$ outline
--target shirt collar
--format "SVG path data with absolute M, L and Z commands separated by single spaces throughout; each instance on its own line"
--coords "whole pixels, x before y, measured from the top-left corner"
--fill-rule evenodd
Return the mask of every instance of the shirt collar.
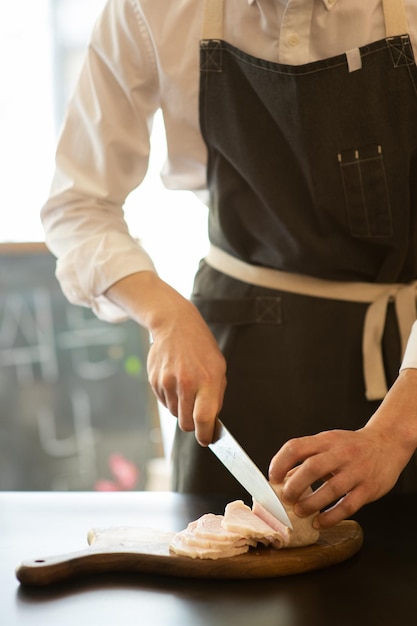
M 327 10 L 330 10 L 337 4 L 338 0 L 322 0 L 322 1 L 325 6 Z M 247 0 L 249 5 L 252 5 L 259 1 L 257 0 Z

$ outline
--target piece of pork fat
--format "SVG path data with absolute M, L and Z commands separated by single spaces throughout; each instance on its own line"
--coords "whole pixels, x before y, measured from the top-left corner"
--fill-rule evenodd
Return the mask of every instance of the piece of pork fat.
M 246 505 L 240 500 L 236 500 L 226 505 L 222 526 L 228 530 L 266 545 L 271 545 L 277 549 L 287 546 L 289 542 L 289 529 L 283 524 L 273 526 Z
M 295 514 L 291 505 L 284 504 L 284 507 L 292 524 L 293 528 L 289 529 L 257 502 L 254 499 L 252 509 L 254 513 L 262 519 L 274 529 L 278 529 L 283 527 L 287 529 L 289 536 L 289 541 L 286 547 L 298 547 L 311 545 L 318 541 L 320 534 L 319 530 L 313 528 L 313 521 L 316 515 L 315 514 L 305 518 L 301 518 Z M 275 492 L 282 501 L 282 484 L 270 483 Z M 305 496 L 312 492 L 311 487 L 302 495 Z
M 248 543 L 248 539 L 240 534 L 226 529 L 223 525 L 224 516 L 210 513 L 202 516 L 196 520 L 188 524 L 187 529 L 193 537 L 196 542 L 202 542 L 206 541 L 212 544 L 215 542 L 224 545 L 228 544 L 235 545 L 243 545 L 244 543 Z M 256 545 L 256 541 L 251 541 L 248 545 Z
M 245 553 L 249 550 L 250 545 L 256 545 L 256 542 L 247 539 L 236 533 L 228 531 L 222 526 L 223 516 L 209 513 L 204 515 L 198 519 L 189 523 L 186 529 L 176 534 L 171 541 L 170 548 L 176 554 L 193 558 L 210 559 L 216 559 L 235 556 Z
M 208 547 L 201 545 L 194 545 L 192 546 L 184 542 L 182 533 L 186 531 L 182 531 L 175 535 L 170 544 L 171 551 L 180 556 L 185 556 L 190 558 L 211 559 L 217 559 L 237 556 L 246 553 L 249 549 L 249 544 L 247 543 L 241 546 L 234 546 L 222 545 L 219 547 Z

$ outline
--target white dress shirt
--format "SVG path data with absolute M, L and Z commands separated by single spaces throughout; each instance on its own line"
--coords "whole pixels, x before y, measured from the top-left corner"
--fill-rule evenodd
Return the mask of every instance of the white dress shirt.
M 137 241 L 129 234 L 122 208 L 127 195 L 142 182 L 147 168 L 152 119 L 158 108 L 162 110 L 166 132 L 168 155 L 162 173 L 164 184 L 170 189 L 204 190 L 206 186 L 206 152 L 198 123 L 199 41 L 202 24 L 203 0 L 110 0 L 95 28 L 80 78 L 66 116 L 57 151 L 56 169 L 49 198 L 41 211 L 48 246 L 58 258 L 57 275 L 65 294 L 71 302 L 91 307 L 98 317 L 111 321 L 123 320 L 126 315 L 103 295 L 107 288 L 123 277 L 142 270 L 155 270 L 152 261 Z M 381 0 L 225 0 L 225 39 L 249 53 L 272 61 L 297 65 L 333 56 L 383 38 L 385 29 Z M 405 1 L 413 50 L 417 51 L 417 0 Z M 137 208 L 152 212 L 152 206 Z

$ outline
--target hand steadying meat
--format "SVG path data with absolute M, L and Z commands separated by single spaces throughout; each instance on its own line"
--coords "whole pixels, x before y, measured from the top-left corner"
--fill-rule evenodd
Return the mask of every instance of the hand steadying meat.
M 146 271 L 128 276 L 116 283 L 108 290 L 106 295 L 125 310 L 129 316 L 150 331 L 153 341 L 148 357 L 148 371 L 149 381 L 158 399 L 177 417 L 180 428 L 185 431 L 195 430 L 195 435 L 200 444 L 207 445 L 212 441 L 215 419 L 221 409 L 226 382 L 226 364 L 214 338 L 200 314 L 194 306 L 152 272 Z
M 282 482 L 288 473 L 293 470 L 284 482 L 283 497 L 286 502 L 294 505 L 294 511 L 301 516 L 306 516 L 330 507 L 316 518 L 315 523 L 319 528 L 327 528 L 350 516 L 365 504 L 380 498 L 392 489 L 417 446 L 417 370 L 409 369 L 402 372 L 377 411 L 364 428 L 356 431 L 335 430 L 288 441 L 272 459 L 269 471 L 270 481 Z M 309 496 L 301 498 L 307 487 L 319 481 L 325 482 Z

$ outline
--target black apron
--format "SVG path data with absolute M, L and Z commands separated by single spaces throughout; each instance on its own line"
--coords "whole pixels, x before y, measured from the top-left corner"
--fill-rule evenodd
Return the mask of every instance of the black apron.
M 247 263 L 338 281 L 405 283 L 417 278 L 417 71 L 409 36 L 388 37 L 363 47 L 354 55 L 360 66 L 352 71 L 349 54 L 293 67 L 256 58 L 219 39 L 201 40 L 200 85 L 200 126 L 208 148 L 209 233 L 212 244 Z M 353 430 L 364 426 L 380 402 L 366 400 L 362 370 L 362 333 L 367 304 L 312 297 L 269 289 L 232 278 L 202 262 L 197 273 L 192 299 L 210 326 L 227 360 L 227 387 L 221 418 L 265 474 L 273 456 L 287 439 L 337 428 Z M 198 446 L 193 433 L 176 431 L 173 454 L 173 489 L 185 492 L 218 493 L 248 501 L 248 496 L 208 449 Z M 389 304 L 382 346 L 387 383 L 391 385 L 397 376 L 401 360 L 401 349 L 395 312 Z M 395 488 L 405 491 L 417 491 L 417 464 L 413 457 Z

